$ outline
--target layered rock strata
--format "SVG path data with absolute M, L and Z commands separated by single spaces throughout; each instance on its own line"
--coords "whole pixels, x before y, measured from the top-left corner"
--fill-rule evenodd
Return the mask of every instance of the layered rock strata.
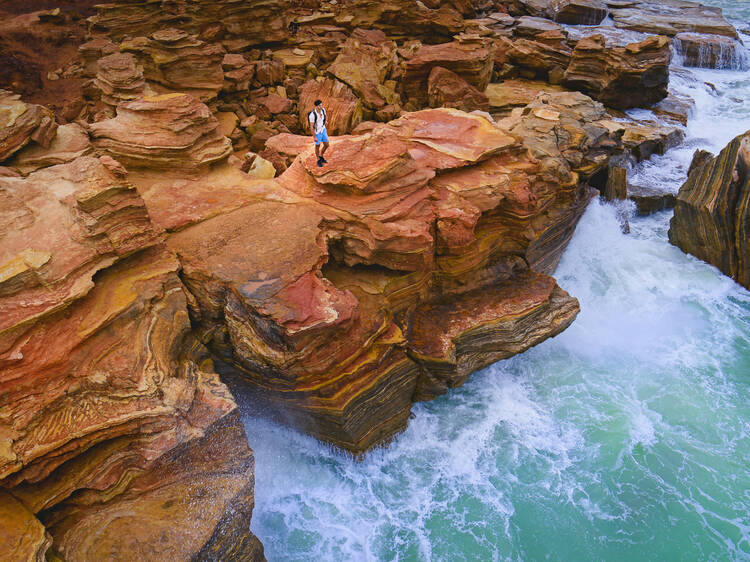
M 28 178 L 0 178 L 0 209 L 5 219 L 0 230 L 0 405 L 0 492 L 7 500 L 2 502 L 4 553 L 14 559 L 40 559 L 46 555 L 71 560 L 167 558 L 187 560 L 207 553 L 262 558 L 262 548 L 245 527 L 253 505 L 252 457 L 233 400 L 212 369 L 204 350 L 191 335 L 186 294 L 178 276 L 179 264 L 152 223 L 141 198 L 113 161 L 85 156 L 29 174 Z
M 49 147 L 56 132 L 57 126 L 53 113 L 48 109 L 42 106 L 23 102 L 20 97 L 4 90 L 0 90 L 0 162 L 5 160 L 31 142 L 44 147 Z
M 542 273 L 552 270 L 590 196 L 562 156 L 544 165 L 528 154 L 528 148 L 484 117 L 441 108 L 411 114 L 385 125 L 376 125 L 365 134 L 337 138 L 326 168 L 317 167 L 309 141 L 301 138 L 299 155 L 277 180 L 251 181 L 235 168 L 219 165 L 188 181 L 145 170 L 132 174 L 156 223 L 170 232 L 166 243 L 180 259 L 184 281 L 193 298 L 190 313 L 203 341 L 248 382 L 282 420 L 358 454 L 405 427 L 413 399 L 430 397 L 463 381 L 471 370 L 499 356 L 515 353 L 562 330 L 574 319 L 578 304 Z M 448 377 L 412 340 L 415 314 L 424 322 L 439 309 L 429 304 L 447 296 L 465 314 L 461 329 L 446 327 L 445 337 L 460 342 L 452 356 L 462 364 Z M 476 332 L 482 341 L 474 342 L 473 329 L 492 321 L 497 328 Z M 490 307 L 481 313 L 472 303 L 481 295 Z M 526 296 L 527 282 L 541 283 L 535 296 Z
M 226 52 L 222 46 L 214 44 L 208 44 L 182 30 L 169 28 L 152 33 L 149 37 L 138 37 L 121 43 L 120 50 L 126 53 L 131 53 L 143 67 L 143 75 L 158 91 L 159 87 L 165 88 L 167 92 L 176 91 L 190 93 L 204 102 L 216 97 L 224 84 L 224 71 L 222 65 Z
M 171 167 L 187 170 L 203 166 L 226 157 L 231 153 L 231 142 L 219 132 L 219 123 L 206 106 L 190 95 L 175 93 L 149 97 L 120 104 L 117 109 L 117 117 L 92 124 L 90 130 L 94 145 L 126 166 Z
M 715 266 L 746 288 L 750 288 L 750 131 L 737 137 L 714 158 L 693 168 L 687 180 L 680 189 L 676 200 L 674 216 L 670 222 L 669 241 L 683 250 Z

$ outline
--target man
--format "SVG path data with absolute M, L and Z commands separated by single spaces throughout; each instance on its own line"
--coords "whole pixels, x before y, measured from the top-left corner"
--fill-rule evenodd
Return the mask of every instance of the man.
M 314 103 L 314 108 L 309 114 L 308 118 L 312 134 L 315 144 L 315 151 L 317 158 L 317 163 L 320 168 L 327 162 L 324 155 L 329 146 L 329 140 L 326 127 L 327 121 L 327 115 L 325 109 L 323 108 L 322 101 L 318 99 Z

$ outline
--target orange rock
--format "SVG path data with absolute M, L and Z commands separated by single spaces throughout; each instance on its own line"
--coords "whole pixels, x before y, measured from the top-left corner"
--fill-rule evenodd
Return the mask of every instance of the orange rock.
M 57 125 L 51 111 L 42 106 L 34 104 L 28 104 L 20 100 L 20 96 L 16 95 L 4 90 L 0 90 L 0 162 L 5 160 L 32 141 L 43 147 L 49 147 L 57 129 Z
M 549 157 L 559 166 L 540 165 L 521 142 L 484 117 L 450 109 L 433 109 L 406 115 L 386 125 L 375 125 L 365 134 L 332 138 L 327 166 L 317 167 L 309 136 L 278 135 L 269 141 L 270 148 L 296 158 L 279 178 L 255 182 L 231 166 L 220 164 L 189 180 L 145 169 L 132 174 L 156 223 L 169 230 L 167 243 L 181 261 L 183 278 L 192 297 L 191 312 L 201 338 L 269 405 L 269 412 L 311 434 L 359 454 L 405 427 L 415 391 L 425 398 L 434 375 L 428 360 L 412 354 L 412 323 L 420 306 L 427 316 L 436 302 L 470 302 L 484 294 L 488 314 L 499 326 L 472 353 L 471 365 L 513 353 L 563 329 L 576 314 L 576 302 L 556 288 L 553 279 L 530 272 L 526 261 L 547 271 L 556 263 L 588 200 L 561 154 Z M 515 299 L 531 299 L 535 304 L 518 308 L 520 338 L 509 338 L 508 308 Z M 532 294 L 528 280 L 545 279 L 544 291 Z M 472 369 L 459 367 L 452 384 L 459 384 Z M 449 336 L 463 342 L 463 329 Z M 467 318 L 466 331 L 472 332 L 472 320 Z
M 299 97 L 299 113 L 300 125 L 304 133 L 309 132 L 308 114 L 312 110 L 317 99 L 321 100 L 326 110 L 328 123 L 327 128 L 329 135 L 340 135 L 348 133 L 357 126 L 362 119 L 362 104 L 348 86 L 337 80 L 326 79 L 322 80 L 312 80 L 305 83 L 300 90 Z
M 671 59 L 670 42 L 664 36 L 650 37 L 638 43 L 632 43 L 625 46 L 607 46 L 605 38 L 598 34 L 578 41 L 572 55 L 571 62 L 565 72 L 563 83 L 566 87 L 580 90 L 608 106 L 618 108 L 625 108 L 656 103 L 666 97 L 669 78 L 669 63 Z
M 137 99 L 143 96 L 145 87 L 145 81 L 143 75 L 143 68 L 137 64 L 134 56 L 129 53 L 116 53 L 101 58 L 97 62 L 97 73 L 93 85 L 101 91 L 101 100 L 110 105 L 115 106 L 122 102 Z
M 0 229 L 0 287 L 0 407 L 7 414 L 0 423 L 0 485 L 29 511 L 14 510 L 16 520 L 25 519 L 24 540 L 13 547 L 35 550 L 39 559 L 46 549 L 45 528 L 54 541 L 54 550 L 67 559 L 98 560 L 105 558 L 130 559 L 151 556 L 188 560 L 208 550 L 221 557 L 231 552 L 249 557 L 263 556 L 257 541 L 245 530 L 252 506 L 252 458 L 233 400 L 212 369 L 203 347 L 191 336 L 186 293 L 178 276 L 179 263 L 164 245 L 134 187 L 96 158 L 83 157 L 18 178 L 0 178 L 2 212 L 12 219 Z M 4 539 L 14 525 L 0 508 Z
M 143 68 L 143 75 L 156 90 L 161 93 L 178 92 L 190 93 L 202 101 L 208 101 L 216 98 L 224 83 L 224 72 L 222 66 L 225 51 L 220 45 L 208 44 L 183 30 L 168 28 L 154 32 L 148 37 L 138 37 L 121 43 L 120 50 L 126 53 L 132 53 Z
M 712 158 L 705 153 L 696 153 L 688 179 L 681 187 L 677 196 L 674 215 L 670 222 L 669 241 L 683 250 L 715 266 L 746 288 L 750 288 L 750 175 L 750 134 L 746 132 L 732 140 L 716 157 Z
M 467 36 L 453 42 L 436 45 L 424 45 L 419 48 L 414 55 L 403 63 L 404 69 L 404 74 L 401 86 L 405 97 L 418 108 L 425 107 L 428 97 L 428 80 L 432 69 L 439 66 L 447 69 L 453 72 L 480 91 L 484 91 L 490 81 L 493 62 L 491 45 L 488 41 L 480 38 Z
M 476 110 L 489 111 L 489 100 L 485 94 L 469 84 L 454 73 L 441 67 L 434 67 L 428 78 L 428 104 L 432 107 L 450 107 L 469 112 Z
M 126 166 L 163 168 L 177 166 L 188 169 L 196 168 L 227 157 L 231 152 L 231 142 L 218 131 L 219 123 L 206 106 L 190 95 L 177 93 L 150 97 L 118 105 L 116 118 L 95 123 L 90 126 L 90 131 L 95 147 L 108 153 Z

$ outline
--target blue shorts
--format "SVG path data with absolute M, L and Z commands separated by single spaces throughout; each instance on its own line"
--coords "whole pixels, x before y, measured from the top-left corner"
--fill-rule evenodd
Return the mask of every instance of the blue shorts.
M 324 127 L 322 132 L 317 134 L 315 134 L 315 144 L 318 145 L 322 142 L 326 143 L 329 142 L 329 138 L 327 133 L 327 129 Z

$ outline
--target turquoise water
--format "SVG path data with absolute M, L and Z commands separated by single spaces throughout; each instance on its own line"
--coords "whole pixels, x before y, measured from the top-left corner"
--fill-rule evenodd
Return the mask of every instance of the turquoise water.
M 523 354 L 476 373 L 466 385 L 434 401 L 416 405 L 409 428 L 390 445 L 356 462 L 306 436 L 247 414 L 247 433 L 256 454 L 256 505 L 252 525 L 270 560 L 750 560 L 750 294 L 714 269 L 667 244 L 669 212 L 630 220 L 631 235 L 622 234 L 615 207 L 593 203 L 584 217 L 556 273 L 559 283 L 581 301 L 582 312 L 568 331 Z M 750 73 L 700 70 L 673 78 L 672 89 L 695 97 L 698 109 L 688 128 L 686 145 L 633 169 L 632 180 L 670 191 L 678 190 L 693 151 L 700 146 L 716 152 L 734 136 L 750 128 Z

